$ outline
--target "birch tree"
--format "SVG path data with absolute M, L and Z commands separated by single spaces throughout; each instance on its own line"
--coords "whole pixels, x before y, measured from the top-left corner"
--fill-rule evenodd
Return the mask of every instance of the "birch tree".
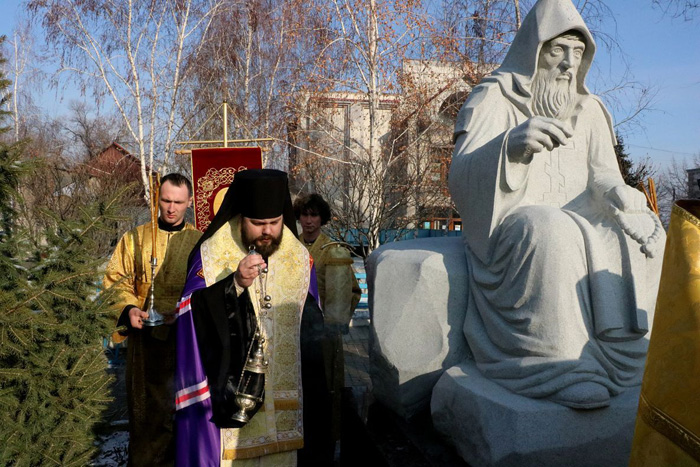
M 94 96 L 98 103 L 112 105 L 123 120 L 128 136 L 128 145 L 140 159 L 143 187 L 148 186 L 148 170 L 159 162 L 161 171 L 166 167 L 184 115 L 187 104 L 180 99 L 181 86 L 190 78 L 189 58 L 199 53 L 201 42 L 220 6 L 219 0 L 30 0 L 28 4 L 30 12 L 41 21 L 47 40 L 48 51 L 57 58 L 57 78 L 79 83 L 84 93 Z
M 301 89 L 292 113 L 300 116 L 292 133 L 293 170 L 298 191 L 317 191 L 330 201 L 334 209 L 334 225 L 341 231 L 353 230 L 367 253 L 379 246 L 381 232 L 389 228 L 399 230 L 414 226 L 427 191 L 440 192 L 440 186 L 429 187 L 425 175 L 428 165 L 417 160 L 428 157 L 430 149 L 427 145 L 421 153 L 407 117 L 418 113 L 408 110 L 413 104 L 407 96 L 419 88 L 407 86 L 408 81 L 402 79 L 406 58 L 424 59 L 427 9 L 421 2 L 358 0 L 332 0 L 329 5 L 317 4 L 310 23 L 311 31 L 304 46 L 314 51 L 312 61 L 304 64 L 303 71 L 309 83 Z
M 306 46 L 315 50 L 314 60 L 304 71 L 310 80 L 303 98 L 298 101 L 296 114 L 304 116 L 293 130 L 292 163 L 299 191 L 317 191 L 335 203 L 335 226 L 339 234 L 348 229 L 356 232 L 367 253 L 379 245 L 383 232 L 390 230 L 399 238 L 403 232 L 420 226 L 420 222 L 433 218 L 451 219 L 455 213 L 447 192 L 446 179 L 453 147 L 451 140 L 455 117 L 471 88 L 501 60 L 521 21 L 521 2 L 510 0 L 454 0 L 438 2 L 386 2 L 337 0 L 330 2 L 331 8 L 319 8 Z
M 38 84 L 44 75 L 37 65 L 38 59 L 35 48 L 34 34 L 35 32 L 25 18 L 20 18 L 13 31 L 3 44 L 4 54 L 7 58 L 6 67 L 6 75 L 11 84 L 7 90 L 11 97 L 7 104 L 7 109 L 10 113 L 10 119 L 12 126 L 11 134 L 14 141 L 19 141 L 27 136 L 27 122 L 40 113 L 35 103 L 34 95 Z
M 271 138 L 275 141 L 263 155 L 266 166 L 284 167 L 287 123 L 286 100 L 304 76 L 295 73 L 305 51 L 298 47 L 301 35 L 305 34 L 307 3 L 299 0 L 226 0 L 205 36 L 199 53 L 191 62 L 194 77 L 185 88 L 186 99 L 194 105 L 195 113 L 186 128 L 186 138 L 201 140 L 221 140 L 223 124 L 220 108 L 223 101 L 227 102 L 229 110 L 227 121 L 230 139 Z

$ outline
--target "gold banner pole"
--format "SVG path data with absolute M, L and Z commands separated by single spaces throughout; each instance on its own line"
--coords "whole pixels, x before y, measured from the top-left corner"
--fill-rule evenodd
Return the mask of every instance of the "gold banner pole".
M 228 137 L 227 116 L 227 100 L 223 100 L 223 133 L 224 131 L 223 140 L 224 148 L 228 148 Z

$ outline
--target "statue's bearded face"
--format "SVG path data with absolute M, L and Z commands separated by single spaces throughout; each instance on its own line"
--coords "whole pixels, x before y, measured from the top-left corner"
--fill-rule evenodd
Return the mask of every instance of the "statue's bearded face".
M 533 111 L 536 115 L 565 120 L 570 116 L 577 101 L 577 75 L 585 49 L 585 44 L 580 33 L 565 33 L 545 43 L 540 52 L 538 63 L 538 68 L 532 83 L 532 105 Z

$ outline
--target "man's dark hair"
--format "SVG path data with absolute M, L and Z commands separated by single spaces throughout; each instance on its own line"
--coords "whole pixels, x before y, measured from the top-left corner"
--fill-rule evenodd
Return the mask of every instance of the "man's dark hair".
M 160 184 L 161 186 L 167 181 L 174 185 L 179 187 L 185 185 L 188 190 L 189 196 L 192 197 L 193 193 L 192 185 L 189 179 L 181 174 L 177 173 L 170 173 L 160 178 Z
M 313 193 L 298 197 L 294 203 L 294 212 L 296 219 L 299 219 L 302 214 L 311 215 L 319 215 L 321 218 L 321 225 L 325 225 L 331 218 L 331 210 L 329 205 L 319 194 Z

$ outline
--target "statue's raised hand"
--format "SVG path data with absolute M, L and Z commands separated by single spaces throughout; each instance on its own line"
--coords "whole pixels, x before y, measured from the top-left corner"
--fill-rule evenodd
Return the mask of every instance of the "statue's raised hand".
M 546 149 L 550 151 L 555 148 L 561 145 L 566 145 L 573 134 L 573 130 L 569 124 L 552 118 L 536 116 L 527 120 L 513 129 L 508 136 L 507 151 L 509 159 L 513 162 L 527 162 L 532 155 Z

